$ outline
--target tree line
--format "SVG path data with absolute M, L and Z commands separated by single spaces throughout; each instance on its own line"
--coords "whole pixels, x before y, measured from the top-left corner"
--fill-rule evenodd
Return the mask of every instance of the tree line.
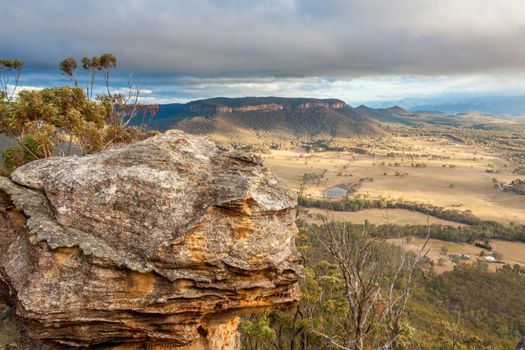
M 385 198 L 371 198 L 347 197 L 337 200 L 330 200 L 311 198 L 301 196 L 299 199 L 299 206 L 318 208 L 336 211 L 341 211 L 356 212 L 365 209 L 403 209 L 415 211 L 442 219 L 470 225 L 481 223 L 482 220 L 473 215 L 470 211 L 462 211 L 454 209 L 448 209 L 432 205 L 417 202 L 397 200 Z
M 354 212 L 366 209 L 404 209 L 418 212 L 446 220 L 468 225 L 455 227 L 444 225 L 431 225 L 430 233 L 432 238 L 458 242 L 473 242 L 477 240 L 490 238 L 525 242 L 525 225 L 517 224 L 505 225 L 489 220 L 483 220 L 475 216 L 469 211 L 463 211 L 443 208 L 436 206 L 415 202 L 394 200 L 383 198 L 376 199 L 368 198 L 356 198 L 348 197 L 338 200 L 329 200 L 299 197 L 299 205 L 308 208 L 319 208 L 329 210 Z M 371 228 L 379 232 L 391 231 L 402 236 L 412 235 L 417 236 L 425 236 L 427 225 L 410 225 L 399 227 L 392 225 L 370 225 Z

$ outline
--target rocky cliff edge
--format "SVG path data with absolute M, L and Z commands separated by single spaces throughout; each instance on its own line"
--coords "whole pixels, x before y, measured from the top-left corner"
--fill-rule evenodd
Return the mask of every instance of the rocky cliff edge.
M 14 311 L 30 338 L 67 346 L 91 346 L 97 344 L 113 344 L 228 349 L 236 348 L 235 330 L 236 316 L 270 307 L 291 304 L 299 299 L 297 283 L 301 267 L 294 243 L 296 196 L 253 155 L 219 151 L 213 143 L 203 138 L 174 131 L 132 145 L 85 157 L 54 158 L 32 162 L 16 170 L 9 179 L 0 177 L 0 296 Z M 211 335 L 222 333 L 222 345 L 209 345 L 216 341 Z

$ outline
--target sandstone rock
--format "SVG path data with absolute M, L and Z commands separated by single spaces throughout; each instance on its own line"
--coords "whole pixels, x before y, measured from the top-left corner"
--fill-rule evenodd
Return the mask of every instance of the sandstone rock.
M 253 312 L 274 305 L 287 305 L 299 299 L 297 284 L 300 266 L 294 244 L 296 196 L 266 168 L 258 157 L 237 152 L 223 153 L 206 139 L 174 131 L 136 144 L 86 157 L 54 158 L 33 162 L 16 170 L 9 179 L 0 177 L 0 297 L 6 299 L 23 321 L 30 337 L 73 346 L 87 346 L 104 343 L 141 344 L 149 346 L 226 349 L 236 349 L 234 322 L 238 314 Z M 222 334 L 224 346 L 213 345 L 213 334 Z

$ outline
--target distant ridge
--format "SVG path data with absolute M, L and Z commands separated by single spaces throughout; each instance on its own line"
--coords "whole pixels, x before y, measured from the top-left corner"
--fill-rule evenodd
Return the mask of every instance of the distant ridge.
M 163 131 L 174 128 L 195 134 L 207 135 L 219 143 L 231 145 L 238 144 L 249 145 L 264 144 L 266 148 L 274 145 L 295 144 L 299 141 L 332 138 L 343 138 L 356 136 L 381 137 L 391 132 L 387 124 L 397 124 L 411 127 L 428 124 L 449 127 L 466 127 L 484 129 L 497 129 L 505 126 L 505 121 L 490 115 L 476 115 L 450 114 L 428 111 L 413 112 L 398 106 L 383 108 L 372 108 L 364 105 L 354 108 L 337 99 L 295 98 L 273 97 L 252 97 L 232 98 L 219 97 L 183 103 L 160 105 L 158 113 L 150 124 L 150 128 Z
M 292 98 L 274 97 L 250 97 L 234 98 L 219 97 L 207 99 L 197 100 L 186 103 L 163 104 L 159 106 L 159 110 L 155 118 L 162 121 L 158 125 L 152 124 L 153 127 L 161 129 L 165 128 L 166 120 L 176 121 L 182 119 L 190 118 L 197 115 L 204 116 L 212 116 L 217 113 L 224 112 L 235 112 L 264 111 L 269 112 L 279 110 L 306 109 L 314 107 L 324 107 L 336 109 L 340 109 L 348 107 L 345 102 L 337 99 Z
M 393 105 L 398 105 L 415 113 L 426 111 L 439 112 L 448 114 L 471 113 L 486 113 L 498 116 L 525 116 L 525 95 L 504 96 L 500 95 L 488 95 L 486 96 L 449 96 L 441 98 L 437 97 L 433 98 L 409 98 L 401 100 L 377 103 L 374 107 L 383 107 Z
M 417 116 L 416 114 L 398 106 L 394 106 L 387 108 L 374 108 L 368 107 L 364 105 L 361 105 L 354 109 L 363 115 L 364 115 L 370 118 L 384 122 L 391 122 L 407 124 L 412 124 Z
M 185 104 L 174 104 L 160 105 L 158 114 L 149 126 L 155 129 L 164 130 L 175 128 L 198 134 L 214 134 L 233 139 L 237 138 L 241 139 L 257 137 L 283 138 L 312 137 L 321 135 L 333 137 L 347 137 L 355 135 L 364 135 L 371 136 L 384 134 L 380 124 L 349 106 L 343 101 L 336 99 L 295 98 L 271 97 L 255 97 L 229 98 L 219 97 L 215 98 L 189 102 Z
M 219 97 L 209 99 L 197 100 L 182 104 L 167 104 L 159 106 L 159 112 L 150 124 L 151 128 L 163 131 L 174 128 L 181 129 L 189 133 L 206 135 L 220 143 L 229 144 L 260 144 L 271 145 L 287 143 L 296 144 L 297 140 L 310 140 L 314 138 L 342 138 L 356 136 L 379 137 L 390 133 L 387 124 L 398 124 L 406 126 L 415 126 L 427 124 L 458 127 L 497 128 L 498 121 L 490 117 L 451 115 L 438 112 L 417 112 L 409 111 L 399 106 L 393 106 L 386 108 L 372 108 L 364 105 L 354 108 L 338 99 L 295 98 L 273 97 L 252 97 L 232 98 Z
M 340 109 L 346 106 L 346 102 L 336 99 L 294 98 L 272 97 L 254 97 L 232 98 L 219 97 L 209 99 L 193 101 L 185 105 L 190 109 L 197 107 L 204 108 L 214 108 L 221 109 L 224 111 L 249 111 L 256 107 L 266 107 L 270 110 L 279 109 L 295 109 L 293 108 L 305 109 L 315 107 L 324 107 L 336 109 Z

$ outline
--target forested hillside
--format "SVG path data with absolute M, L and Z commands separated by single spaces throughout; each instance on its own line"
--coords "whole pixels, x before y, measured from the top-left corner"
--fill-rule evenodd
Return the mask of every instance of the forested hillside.
M 525 268 L 517 266 L 503 265 L 496 273 L 487 271 L 487 264 L 481 263 L 472 265 L 460 264 L 452 271 L 441 274 L 436 274 L 430 261 L 422 258 L 412 276 L 413 287 L 404 313 L 398 323 L 399 331 L 393 349 L 463 349 L 467 350 L 496 349 L 513 349 L 525 330 Z M 305 258 L 305 278 L 302 283 L 303 298 L 297 308 L 291 311 L 274 310 L 262 315 L 257 315 L 241 324 L 246 349 L 288 349 L 295 344 L 300 344 L 300 349 L 337 349 L 339 344 L 356 339 L 356 328 L 350 325 L 352 312 L 346 292 L 343 266 L 327 238 L 334 223 L 322 225 L 301 225 L 298 245 Z M 385 289 L 376 304 L 371 305 L 372 314 L 379 318 L 389 300 L 388 287 L 393 286 L 392 293 L 398 297 L 405 291 L 410 275 L 409 265 L 403 266 L 400 279 L 395 279 L 395 270 L 404 255 L 398 247 L 382 243 L 381 239 L 376 236 L 374 241 L 380 254 L 374 255 L 371 250 L 356 268 L 361 268 L 362 277 L 373 278 L 368 272 L 374 269 L 379 277 L 378 283 Z M 349 239 L 338 241 L 341 250 L 348 249 L 358 260 L 361 253 L 369 248 L 359 243 L 359 238 L 366 230 L 357 226 L 340 225 L 340 230 L 347 233 L 337 235 Z M 383 337 L 372 330 L 368 336 L 362 336 L 366 349 Z M 369 329 L 382 329 L 383 324 L 372 319 L 366 324 Z M 373 301 L 362 299 L 367 306 Z M 364 289 L 362 293 L 372 293 Z

